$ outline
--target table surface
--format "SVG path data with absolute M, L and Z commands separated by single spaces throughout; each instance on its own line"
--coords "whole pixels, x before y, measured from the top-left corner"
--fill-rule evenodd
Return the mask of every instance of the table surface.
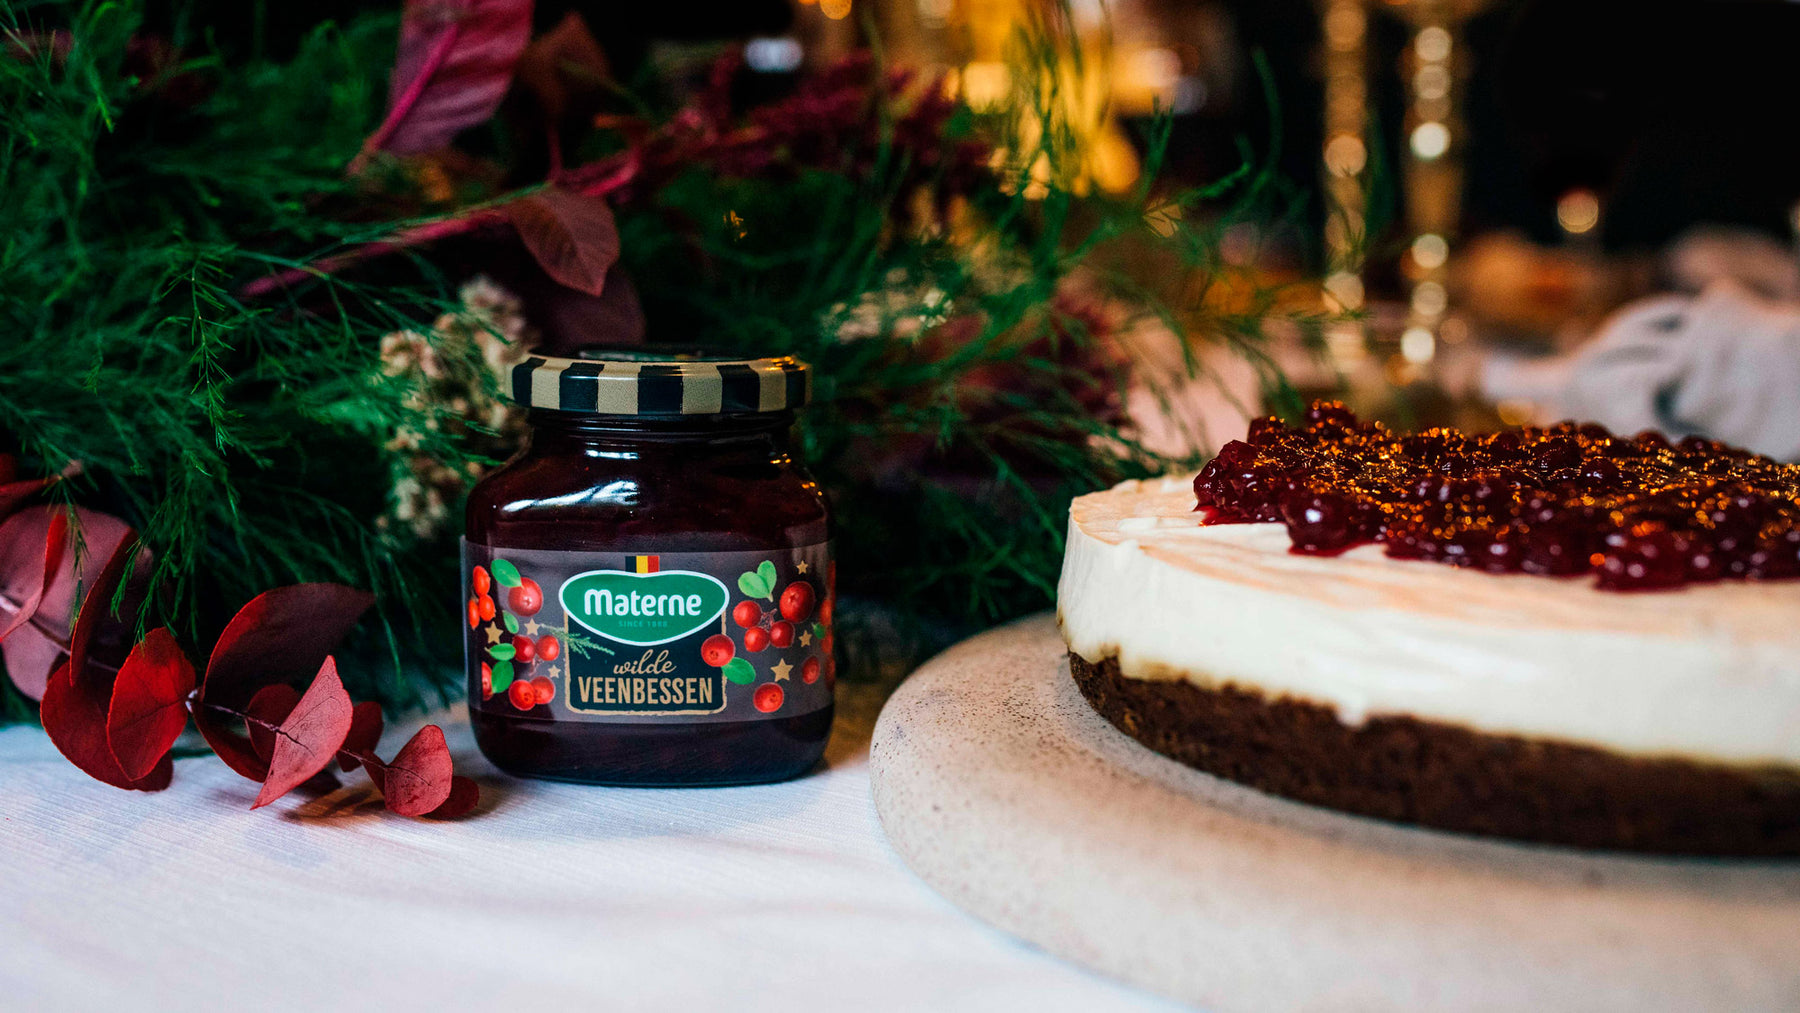
M 904 868 L 883 837 L 870 799 L 867 748 L 880 693 L 840 685 L 840 719 L 823 769 L 787 784 L 721 789 L 659 790 L 585 787 L 506 779 L 480 758 L 460 714 L 440 715 L 460 770 L 481 780 L 485 800 L 475 815 L 455 823 L 416 822 L 384 812 L 358 773 L 323 798 L 290 797 L 263 811 L 248 811 L 257 788 L 208 756 L 177 761 L 173 788 L 151 795 L 115 790 L 81 775 L 32 727 L 0 731 L 0 1004 L 13 1009 L 409 1008 L 572 1007 L 619 1009 L 912 1009 L 1157 1010 L 1172 1006 L 1054 960 L 957 911 Z M 390 732 L 383 745 L 392 751 L 417 722 Z

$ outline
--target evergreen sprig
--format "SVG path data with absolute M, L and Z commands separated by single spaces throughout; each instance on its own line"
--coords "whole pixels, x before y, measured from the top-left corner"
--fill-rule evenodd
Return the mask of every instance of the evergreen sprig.
M 420 404 L 407 385 L 379 373 L 376 355 L 380 335 L 434 316 L 444 301 L 440 290 L 423 282 L 398 290 L 332 279 L 304 302 L 247 304 L 234 293 L 243 278 L 362 234 L 317 212 L 321 201 L 348 192 L 342 171 L 380 107 L 381 68 L 390 57 L 394 19 L 373 17 L 312 31 L 290 63 L 233 65 L 207 54 L 153 68 L 138 58 L 137 3 L 8 7 L 0 16 L 0 323 L 0 433 L 37 474 L 81 469 L 54 494 L 126 519 L 155 557 L 140 627 L 168 624 L 186 639 L 203 640 L 245 600 L 270 587 L 302 580 L 336 580 L 378 590 L 391 658 L 423 577 L 439 567 L 374 527 L 391 480 L 391 455 L 383 445 L 399 427 L 430 434 L 438 408 Z M 418 700 L 418 688 L 393 678 L 391 665 L 362 667 L 390 701 Z M 456 461 L 463 448 L 445 439 L 430 451 Z

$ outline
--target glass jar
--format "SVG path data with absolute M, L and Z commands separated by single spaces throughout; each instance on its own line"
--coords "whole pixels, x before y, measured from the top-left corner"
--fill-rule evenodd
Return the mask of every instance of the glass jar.
M 462 568 L 470 713 L 477 744 L 494 764 L 515 775 L 614 785 L 725 785 L 781 780 L 807 772 L 823 754 L 833 715 L 833 584 L 829 513 L 821 490 L 789 454 L 789 433 L 810 389 L 809 369 L 794 358 L 739 359 L 604 351 L 573 358 L 531 357 L 511 374 L 512 400 L 529 408 L 530 442 L 517 457 L 478 484 L 469 496 Z

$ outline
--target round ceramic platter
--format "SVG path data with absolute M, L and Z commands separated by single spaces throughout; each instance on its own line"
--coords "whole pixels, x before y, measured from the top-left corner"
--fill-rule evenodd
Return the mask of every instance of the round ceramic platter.
M 871 750 L 874 799 L 886 833 L 903 859 L 929 884 L 970 913 L 1069 961 L 1217 1011 L 1361 1009 L 1800 1010 L 1800 862 L 1642 858 L 1500 842 L 1416 829 L 1289 802 L 1183 767 L 1138 745 L 1093 713 L 1072 683 L 1054 621 L 1044 616 L 983 634 L 938 656 L 903 683 L 880 715 Z

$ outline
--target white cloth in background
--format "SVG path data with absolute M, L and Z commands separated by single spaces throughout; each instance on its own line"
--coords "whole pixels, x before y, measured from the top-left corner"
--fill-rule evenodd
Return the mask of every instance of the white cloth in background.
M 1571 355 L 1546 361 L 1494 358 L 1484 366 L 1481 384 L 1484 395 L 1495 401 L 1528 401 L 1537 406 L 1540 419 L 1595 421 L 1626 435 L 1653 428 L 1676 438 L 1694 434 L 1740 446 L 1783 460 L 1800 461 L 1800 304 L 1766 301 L 1733 282 L 1718 282 L 1696 296 L 1659 296 L 1628 305 L 1606 321 L 1595 338 Z
M 1700 292 L 1719 281 L 1734 281 L 1767 298 L 1783 300 L 1800 300 L 1800 258 L 1794 249 L 1777 242 L 1765 233 L 1747 228 L 1706 224 L 1692 228 L 1671 243 L 1663 257 L 1664 267 L 1676 291 L 1688 293 Z
M 1053 960 L 963 915 L 917 880 L 887 847 L 870 800 L 865 734 L 835 740 L 827 769 L 785 785 L 696 790 L 611 789 L 508 780 L 476 754 L 465 720 L 442 717 L 459 769 L 492 786 L 493 811 L 457 823 L 435 824 L 395 817 L 372 806 L 334 814 L 329 803 L 355 797 L 348 788 L 320 802 L 291 798 L 250 813 L 255 787 L 209 756 L 176 762 L 174 787 L 154 796 L 115 790 L 80 775 L 35 728 L 0 728 L 0 1010 L 34 1010 L 761 1010 L 1164 1010 L 1173 1006 Z

